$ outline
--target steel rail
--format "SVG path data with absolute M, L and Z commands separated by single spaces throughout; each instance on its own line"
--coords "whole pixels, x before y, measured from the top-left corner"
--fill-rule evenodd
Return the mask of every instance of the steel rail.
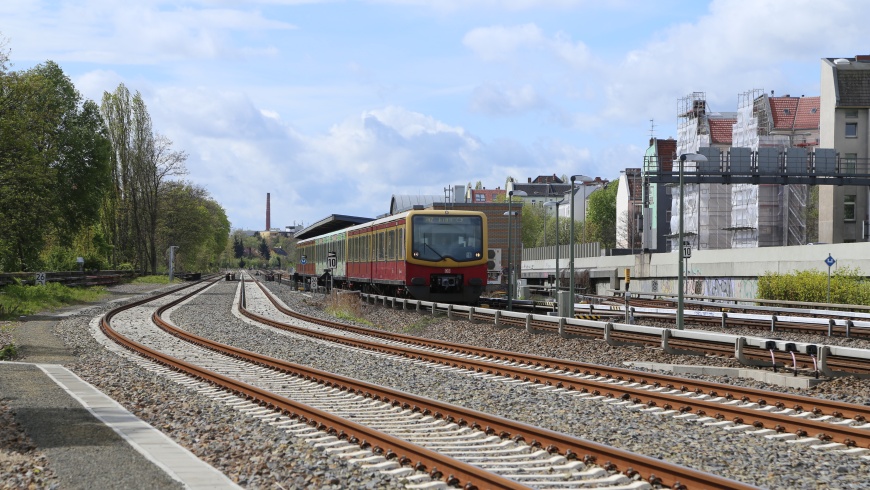
M 443 478 L 449 485 L 463 485 L 465 489 L 489 488 L 498 489 L 520 489 L 528 487 L 471 465 L 304 404 L 289 399 L 163 353 L 123 336 L 111 327 L 111 320 L 117 313 L 149 302 L 169 293 L 119 307 L 105 314 L 101 321 L 101 329 L 107 336 L 123 346 L 170 368 L 187 374 L 273 409 L 318 429 L 359 444 L 363 448 L 371 448 L 375 452 L 421 471 L 428 471 L 434 479 Z M 310 379 L 315 375 L 313 370 L 307 374 L 298 374 L 305 371 L 303 367 L 234 348 L 183 332 L 160 318 L 160 313 L 200 292 L 203 288 L 159 308 L 152 314 L 152 319 L 173 335 L 218 352 L 287 373 L 299 375 Z M 450 472 L 446 477 L 438 467 Z M 362 388 L 356 388 L 357 394 L 363 394 Z M 337 382 L 333 381 L 331 386 L 340 387 Z
M 867 420 L 867 407 L 859 405 L 675 377 L 548 358 L 428 340 L 397 334 L 390 334 L 309 317 L 288 310 L 275 303 L 272 294 L 266 294 L 284 314 L 323 325 L 392 340 L 399 340 L 429 348 L 452 349 L 463 355 L 486 357 L 493 360 L 457 358 L 452 355 L 413 350 L 294 327 L 244 310 L 242 314 L 261 322 L 316 338 L 376 351 L 498 376 L 511 378 L 599 396 L 655 406 L 703 416 L 708 415 L 719 420 L 729 419 L 739 424 L 750 418 L 749 424 L 759 429 L 766 428 L 781 432 L 790 432 L 802 436 L 813 435 L 824 441 L 838 442 L 850 447 L 870 447 L 870 431 L 746 407 L 735 406 L 716 401 L 688 399 L 687 395 L 705 393 L 708 389 L 710 397 L 721 397 L 727 401 L 737 400 L 754 403 L 762 407 L 769 406 L 781 410 L 804 411 L 804 405 L 812 406 L 809 412 L 815 415 L 827 414 L 839 418 L 852 418 L 859 422 Z M 586 367 L 586 374 L 593 374 L 587 369 L 594 368 L 596 376 L 612 378 L 648 386 L 638 388 L 579 378 L 573 375 L 539 371 L 529 367 L 510 366 L 494 361 L 498 360 L 578 373 Z M 680 391 L 679 394 L 650 391 L 649 383 Z M 678 383 L 682 386 L 677 390 L 674 383 Z M 653 384 L 646 379 L 657 379 Z
M 454 421 L 460 425 L 467 425 L 504 438 L 526 441 L 532 446 L 545 448 L 549 452 L 562 454 L 569 459 L 579 458 L 585 452 L 584 461 L 606 461 L 603 465 L 604 469 L 621 471 L 628 476 L 641 475 L 652 484 L 660 484 L 676 488 L 731 488 L 738 489 L 755 487 L 738 482 L 659 460 L 564 434 L 445 403 L 370 384 L 307 367 L 230 347 L 192 334 L 178 332 L 201 346 L 245 357 L 260 364 L 321 381 L 327 386 L 333 386 L 354 390 L 358 394 L 416 411 L 429 412 L 435 417 Z M 260 322 L 287 329 L 297 331 L 294 327 L 247 311 L 242 300 L 239 306 L 245 316 Z M 335 336 L 320 332 L 314 337 L 342 339 L 346 345 L 357 345 L 346 341 L 346 337 Z M 389 353 L 400 354 L 403 350 L 389 349 Z M 244 292 L 244 282 L 241 288 Z
M 601 327 L 585 326 L 566 324 L 563 330 L 554 322 L 511 316 L 499 316 L 497 310 L 494 315 L 477 310 L 469 311 L 469 320 L 492 322 L 494 318 L 497 324 L 522 328 L 532 331 L 544 331 L 563 334 L 567 336 L 574 336 L 603 339 L 614 345 L 623 342 L 634 343 L 639 345 L 662 346 L 662 337 L 658 334 L 648 334 L 615 330 L 606 334 Z M 829 355 L 826 359 L 826 365 L 834 371 L 859 375 L 870 375 L 870 360 L 859 359 Z M 674 347 L 687 346 L 695 346 L 694 352 L 701 353 L 708 352 L 717 355 L 732 354 L 735 345 L 731 342 L 725 344 L 713 341 L 695 341 L 672 337 L 668 342 Z M 796 358 L 801 368 L 807 369 L 814 364 L 811 355 L 797 351 L 793 359 L 790 353 L 782 350 L 773 351 L 775 361 L 784 366 L 791 365 Z M 754 345 L 744 345 L 742 355 L 748 359 L 765 362 L 771 359 L 769 350 Z M 637 312 L 635 318 L 655 318 L 667 321 L 672 321 L 673 316 L 660 313 Z M 721 319 L 698 315 L 687 315 L 687 318 L 693 318 L 695 322 L 718 323 Z M 588 315 L 594 317 L 608 314 L 607 310 L 595 310 L 595 315 Z M 729 319 L 730 324 L 737 324 L 739 320 Z M 846 327 L 834 327 L 835 332 Z M 763 321 L 765 326 L 769 325 L 769 321 Z M 749 325 L 758 325 L 760 321 Z M 742 325 L 746 320 L 740 320 Z M 625 313 L 619 311 L 620 316 Z M 450 304 L 447 310 L 449 315 Z M 596 320 L 599 318 L 586 318 Z
M 637 377 L 640 383 L 653 384 L 657 383 L 661 386 L 681 386 L 681 390 L 699 393 L 724 392 L 723 397 L 731 392 L 734 399 L 765 399 L 767 404 L 784 408 L 813 407 L 808 411 L 861 421 L 870 420 L 870 407 L 862 405 L 786 393 L 774 392 L 670 375 L 640 372 L 628 368 L 611 367 L 583 362 L 494 349 L 412 336 L 350 325 L 305 315 L 286 308 L 277 301 L 272 293 L 260 283 L 255 282 L 274 306 L 285 315 L 324 326 L 391 341 L 400 341 L 425 348 L 446 350 L 457 354 L 482 357 L 497 361 L 504 361 L 588 375 L 608 376 L 618 380 L 628 380 L 633 383 Z M 342 341 L 347 338 L 298 328 L 299 333 L 321 335 L 326 339 Z M 733 345 L 727 352 L 733 355 Z M 699 342 L 698 346 L 711 347 Z M 693 345 L 690 341 L 685 341 L 686 345 Z M 270 319 L 265 320 L 285 325 Z

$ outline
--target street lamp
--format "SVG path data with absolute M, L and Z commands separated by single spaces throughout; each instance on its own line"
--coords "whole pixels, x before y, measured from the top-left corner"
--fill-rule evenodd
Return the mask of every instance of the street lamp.
M 684 327 L 684 317 L 683 313 L 684 305 L 684 248 L 683 244 L 684 232 L 684 165 L 686 161 L 701 162 L 706 162 L 707 158 L 703 155 L 694 153 L 681 154 L 679 160 L 679 186 L 680 198 L 678 228 L 678 290 L 677 321 L 677 329 L 681 331 Z
M 509 217 L 508 228 L 508 311 L 512 311 L 513 287 L 514 275 L 513 266 L 512 243 L 512 219 L 513 213 L 511 210 L 512 198 L 514 195 L 519 196 L 527 196 L 527 192 L 516 190 L 508 191 L 508 212 L 504 213 Z
M 570 220 L 570 270 L 569 287 L 571 302 L 572 318 L 573 316 L 573 305 L 575 300 L 574 291 L 575 286 L 574 269 L 574 231 L 575 209 L 575 196 L 576 192 L 575 183 L 578 180 L 584 184 L 592 182 L 593 178 L 583 175 L 573 175 L 570 177 L 571 183 L 571 197 Z M 585 235 L 586 224 L 585 223 L 585 190 L 584 193 L 584 245 L 586 240 Z
M 560 253 L 559 230 L 559 207 L 564 201 L 551 201 L 544 204 L 545 207 L 556 207 L 556 251 L 555 264 L 556 290 L 558 294 L 560 281 L 559 272 L 559 257 Z M 546 235 L 546 223 L 545 225 L 545 237 Z

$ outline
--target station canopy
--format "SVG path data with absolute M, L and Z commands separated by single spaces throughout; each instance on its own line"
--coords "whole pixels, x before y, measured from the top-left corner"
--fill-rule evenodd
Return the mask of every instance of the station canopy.
M 359 217 L 333 214 L 295 233 L 294 237 L 299 240 L 309 238 L 336 231 L 356 225 L 366 223 L 373 220 L 372 218 Z

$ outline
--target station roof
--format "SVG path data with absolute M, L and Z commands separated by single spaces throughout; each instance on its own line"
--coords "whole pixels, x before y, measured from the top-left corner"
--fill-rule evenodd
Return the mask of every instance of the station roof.
M 295 233 L 294 236 L 297 239 L 305 239 L 343 229 L 352 226 L 368 222 L 374 220 L 371 218 L 359 217 L 333 214 Z

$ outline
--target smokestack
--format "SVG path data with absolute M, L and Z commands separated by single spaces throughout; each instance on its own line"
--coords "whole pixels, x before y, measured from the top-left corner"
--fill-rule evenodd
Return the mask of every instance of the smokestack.
M 266 226 L 265 230 L 268 231 L 271 229 L 270 224 L 270 193 L 267 193 L 266 210 Z

